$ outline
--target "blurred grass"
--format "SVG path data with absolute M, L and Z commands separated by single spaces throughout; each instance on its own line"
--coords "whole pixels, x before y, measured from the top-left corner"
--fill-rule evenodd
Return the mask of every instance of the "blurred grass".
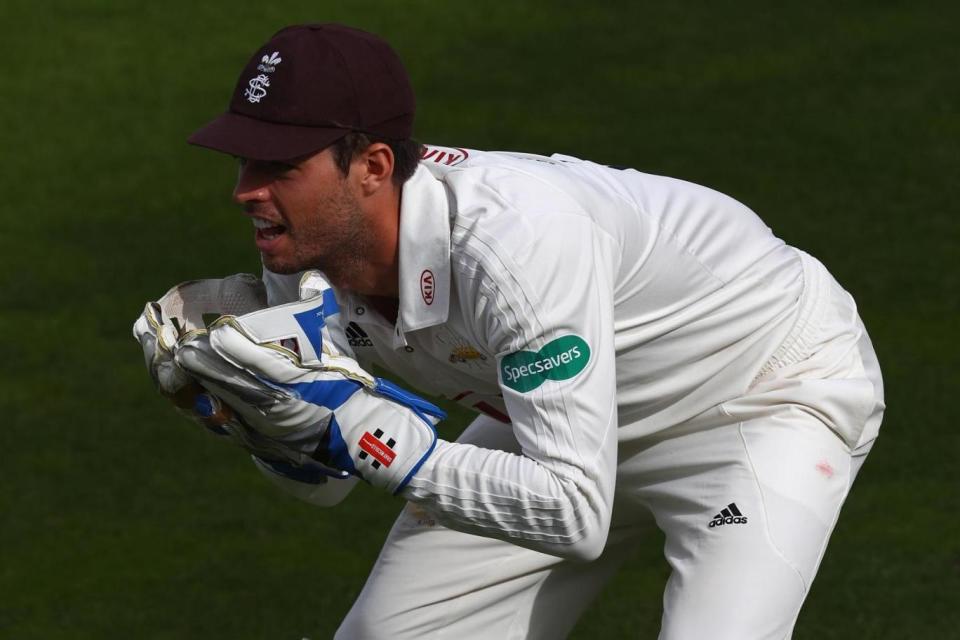
M 128 329 L 143 304 L 180 280 L 258 269 L 248 227 L 229 203 L 234 167 L 229 160 L 184 145 L 186 135 L 224 108 L 239 70 L 254 48 L 285 23 L 339 20 L 380 34 L 396 46 L 411 73 L 419 100 L 417 135 L 423 141 L 477 148 L 562 152 L 695 181 L 731 194 L 755 209 L 782 238 L 820 257 L 857 298 L 884 368 L 889 408 L 882 436 L 852 493 L 796 631 L 796 638 L 955 638 L 960 588 L 957 410 L 948 398 L 958 390 L 958 161 L 957 4 L 944 2 L 673 3 L 662 7 L 623 3 L 278 2 L 244 6 L 221 1 L 137 4 L 103 0 L 4 1 L 0 13 L 7 30 L 0 105 L 4 231 L 0 235 L 0 312 L 4 479 L 0 493 L 0 638 L 327 638 L 358 592 L 400 502 L 363 487 L 336 509 L 318 511 L 279 494 L 258 477 L 243 456 L 186 425 L 153 394 Z M 655 637 L 666 570 L 656 538 L 642 547 L 579 625 L 574 637 Z M 445 432 L 451 438 L 466 418 L 459 412 Z

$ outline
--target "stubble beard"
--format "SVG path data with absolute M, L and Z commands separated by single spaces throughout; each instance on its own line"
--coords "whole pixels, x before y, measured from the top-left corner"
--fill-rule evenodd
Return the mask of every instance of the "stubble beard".
M 363 213 L 356 199 L 344 184 L 342 188 L 324 198 L 318 203 L 310 220 L 291 230 L 294 249 L 291 259 L 265 260 L 265 267 L 276 273 L 291 274 L 310 269 L 319 269 L 333 285 L 342 288 L 349 288 L 351 283 L 362 277 L 366 256 L 370 255 L 372 244 L 370 232 L 365 227 Z

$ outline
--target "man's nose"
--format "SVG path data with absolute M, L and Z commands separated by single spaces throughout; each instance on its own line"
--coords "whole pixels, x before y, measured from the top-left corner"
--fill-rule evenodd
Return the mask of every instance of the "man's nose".
M 237 204 L 244 205 L 251 203 L 269 200 L 269 188 L 270 180 L 263 172 L 258 170 L 255 162 L 242 162 L 239 168 L 236 185 L 233 191 L 233 199 Z

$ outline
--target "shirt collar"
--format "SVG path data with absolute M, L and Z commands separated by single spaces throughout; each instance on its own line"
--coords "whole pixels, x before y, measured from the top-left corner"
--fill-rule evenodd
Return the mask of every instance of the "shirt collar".
M 403 187 L 401 201 L 399 231 L 399 309 L 397 325 L 397 335 L 443 323 L 448 319 L 450 296 L 450 218 L 448 201 L 443 183 L 421 165 Z

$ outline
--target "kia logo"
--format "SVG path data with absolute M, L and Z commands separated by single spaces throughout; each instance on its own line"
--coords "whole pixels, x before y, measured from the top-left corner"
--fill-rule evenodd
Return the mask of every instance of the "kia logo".
M 468 151 L 461 148 L 452 148 L 432 147 L 424 146 L 421 156 L 421 160 L 428 160 L 434 163 L 449 166 L 453 166 L 461 163 L 469 157 Z
M 420 279 L 421 294 L 426 305 L 430 305 L 433 304 L 435 287 L 434 275 L 431 270 L 427 269 L 422 272 Z

